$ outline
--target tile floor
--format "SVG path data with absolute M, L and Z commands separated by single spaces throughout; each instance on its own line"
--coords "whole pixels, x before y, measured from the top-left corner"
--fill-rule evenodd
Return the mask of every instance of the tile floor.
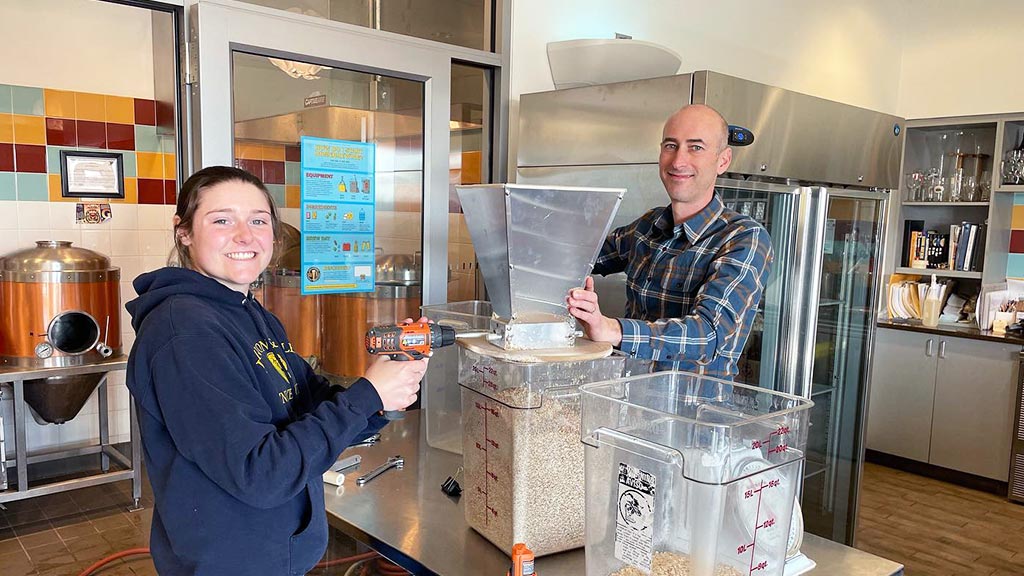
M 130 480 L 74 490 L 57 494 L 5 503 L 6 510 L 0 510 L 0 576 L 24 576 L 77 575 L 95 562 L 113 553 L 128 549 L 148 547 L 153 504 L 149 483 L 143 475 L 142 511 L 127 511 L 132 502 Z M 115 561 L 94 572 L 95 576 L 157 575 L 148 555 L 137 555 Z M 30 486 L 42 478 L 49 482 L 74 477 L 70 469 L 89 471 L 97 464 L 82 464 L 82 460 L 40 472 L 30 467 Z M 355 542 L 340 533 L 332 532 L 325 560 L 343 558 L 355 553 Z M 342 576 L 352 564 L 339 564 L 310 572 L 319 576 Z
M 152 512 L 152 501 L 147 484 L 140 511 L 132 512 L 126 511 L 132 501 L 130 481 L 85 488 L 62 493 L 8 503 L 5 511 L 0 511 L 0 565 L 4 576 L 51 575 L 77 574 L 96 561 L 117 551 L 147 546 Z M 147 556 L 137 556 L 118 561 L 98 573 L 105 575 L 157 574 Z

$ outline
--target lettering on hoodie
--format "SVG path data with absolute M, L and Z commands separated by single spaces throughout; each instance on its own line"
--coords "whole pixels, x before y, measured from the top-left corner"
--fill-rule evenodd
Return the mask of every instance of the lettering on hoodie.
M 290 370 L 285 358 L 287 353 L 295 353 L 290 342 L 284 341 L 279 342 L 260 340 L 253 345 L 253 352 L 256 359 L 255 363 L 269 373 L 273 372 L 280 376 L 286 387 L 278 392 L 282 404 L 287 404 L 299 395 L 299 391 L 296 378 L 291 377 Z

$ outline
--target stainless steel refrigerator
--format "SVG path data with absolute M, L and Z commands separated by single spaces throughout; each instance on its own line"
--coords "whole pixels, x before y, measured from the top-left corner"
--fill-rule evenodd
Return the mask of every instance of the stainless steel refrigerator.
M 524 95 L 521 99 L 517 175 L 518 183 L 624 187 L 628 190 L 612 226 L 625 225 L 652 207 L 668 205 L 668 198 L 659 178 L 657 162 L 664 120 L 686 103 L 704 103 L 717 109 L 731 125 L 747 128 L 754 135 L 753 144 L 735 148 L 730 171 L 718 179 L 717 190 L 726 204 L 759 220 L 769 231 L 775 252 L 770 278 L 740 364 L 737 380 L 814 399 L 801 505 L 807 530 L 823 537 L 853 545 L 859 485 L 862 468 L 870 368 L 889 193 L 898 187 L 903 119 L 708 71 L 669 77 Z M 594 278 L 605 314 L 621 314 L 624 308 L 624 275 Z

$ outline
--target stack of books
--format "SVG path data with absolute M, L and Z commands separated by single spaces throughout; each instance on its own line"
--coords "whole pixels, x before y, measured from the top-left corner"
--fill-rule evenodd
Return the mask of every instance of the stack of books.
M 950 225 L 948 234 L 941 233 L 937 230 L 924 230 L 924 220 L 905 220 L 904 241 L 902 259 L 902 266 L 920 269 L 942 269 L 964 271 L 974 271 L 980 269 L 982 247 L 984 243 L 985 226 L 968 222 Z
M 979 255 L 984 242 L 985 227 L 974 223 L 965 222 L 950 226 L 950 248 L 947 261 L 947 265 L 950 270 L 957 270 L 966 271 L 979 269 L 980 260 Z

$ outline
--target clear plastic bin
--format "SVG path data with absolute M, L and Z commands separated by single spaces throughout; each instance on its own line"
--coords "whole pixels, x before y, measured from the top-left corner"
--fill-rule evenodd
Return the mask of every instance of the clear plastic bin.
M 461 393 L 458 384 L 458 356 L 457 345 L 434 350 L 422 383 L 422 411 L 426 424 L 426 438 L 429 446 L 458 454 L 462 453 Z M 437 323 L 454 327 L 457 335 L 488 331 L 492 312 L 491 304 L 486 301 L 464 301 L 459 302 L 425 306 L 421 307 L 422 314 Z
M 579 547 L 584 543 L 584 455 L 579 436 L 581 419 L 579 387 L 582 383 L 622 377 L 628 358 L 618 353 L 602 359 L 570 362 L 514 363 L 478 354 L 460 346 L 459 382 L 462 388 L 463 419 L 464 491 L 462 496 L 467 523 L 508 555 L 516 542 L 523 542 L 538 556 Z M 650 369 L 650 363 L 629 361 L 631 369 Z
M 681 372 L 662 372 L 582 386 L 582 436 L 586 449 L 586 572 L 588 576 L 624 576 L 688 574 L 694 576 L 782 576 L 791 538 L 790 529 L 805 456 L 810 399 Z

